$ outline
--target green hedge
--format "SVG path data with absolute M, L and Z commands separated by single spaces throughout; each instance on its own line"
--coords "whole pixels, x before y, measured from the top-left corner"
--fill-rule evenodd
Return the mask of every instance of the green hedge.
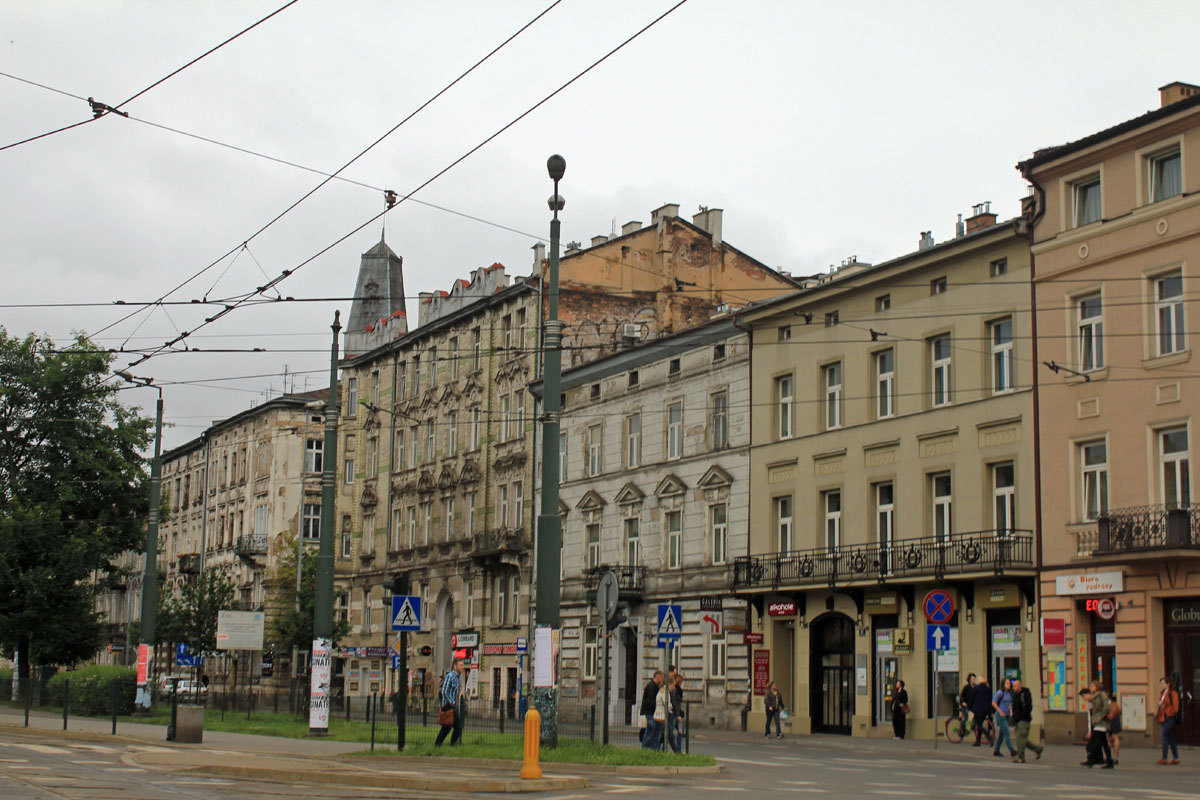
M 66 682 L 70 680 L 69 697 L 70 713 L 92 716 L 111 716 L 114 696 L 114 684 L 118 685 L 117 696 L 117 714 L 132 714 L 136 691 L 136 670 L 129 667 L 89 665 L 79 669 L 55 674 L 47 683 L 43 703 L 62 708 Z

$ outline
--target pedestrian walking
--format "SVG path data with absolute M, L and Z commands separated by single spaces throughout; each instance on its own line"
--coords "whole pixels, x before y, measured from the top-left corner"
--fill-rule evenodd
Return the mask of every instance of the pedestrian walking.
M 991 712 L 992 692 L 985 679 L 979 679 L 972 690 L 971 709 L 974 718 L 972 723 L 975 735 L 974 746 L 979 748 L 981 737 L 985 731 L 985 723 Z
M 910 709 L 908 704 L 909 698 L 903 680 L 896 680 L 892 701 L 892 722 L 895 739 L 904 740 L 906 733 L 906 719 Z
M 1122 728 L 1120 701 L 1115 691 L 1110 700 L 1110 707 L 1106 718 L 1109 722 L 1108 739 L 1113 758 L 1114 765 L 1119 765 L 1120 739 L 1120 735 Z
M 776 682 L 772 681 L 764 698 L 764 705 L 766 713 L 766 721 L 764 733 L 764 738 L 769 738 L 771 723 L 774 719 L 776 730 L 776 739 L 782 739 L 781 724 L 781 714 L 785 707 Z
M 651 679 L 644 688 L 639 709 L 642 726 L 640 741 L 646 748 L 653 728 L 654 717 L 658 691 L 664 682 L 664 676 L 662 670 L 656 670 Z
M 1160 681 L 1160 696 L 1156 718 L 1161 725 L 1161 739 L 1162 757 L 1157 761 L 1158 765 L 1179 765 L 1178 750 L 1175 738 L 1174 730 L 1181 717 L 1181 705 L 1179 692 L 1172 686 L 1168 677 L 1162 677 Z M 1172 760 L 1167 761 L 1169 748 Z
M 1030 731 L 1032 722 L 1033 702 L 1030 690 L 1022 684 L 1019 678 L 1012 681 L 1012 694 L 1011 717 L 1015 740 L 1016 754 L 1013 759 L 1016 763 L 1025 763 L 1025 749 L 1032 750 L 1039 761 L 1045 748 L 1030 741 Z
M 440 711 L 438 720 L 441 727 L 434 746 L 440 747 L 448 734 L 452 733 L 450 745 L 457 746 L 461 741 L 463 725 L 463 716 L 461 712 L 463 660 L 456 657 L 452 663 L 452 668 L 444 677 L 440 694 Z
M 1010 730 L 1012 698 L 1012 681 L 1005 677 L 1000 684 L 1000 688 L 994 693 L 991 705 L 996 725 L 996 737 L 993 753 L 994 757 L 1001 757 L 1001 743 L 1007 746 L 1011 758 L 1016 758 L 1017 752 L 1013 745 Z
M 673 752 L 682 753 L 682 745 L 684 721 L 684 702 L 683 689 L 684 677 L 681 672 L 675 671 L 670 695 L 671 701 L 671 718 L 669 722 L 670 742 Z
M 1090 768 L 1103 759 L 1105 769 L 1115 768 L 1107 737 L 1109 725 L 1107 718 L 1110 702 L 1108 697 L 1097 681 L 1092 681 L 1088 689 L 1082 690 L 1081 695 L 1088 704 L 1089 719 L 1091 730 L 1087 745 L 1087 759 L 1081 764 Z
M 670 690 L 663 679 L 655 698 L 655 708 L 652 723 L 654 729 L 648 729 L 647 738 L 649 742 L 647 746 L 651 749 L 665 750 L 667 746 L 668 728 L 672 721 Z

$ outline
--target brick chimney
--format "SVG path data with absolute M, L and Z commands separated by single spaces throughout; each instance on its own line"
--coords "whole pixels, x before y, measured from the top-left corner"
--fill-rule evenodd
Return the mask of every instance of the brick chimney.
M 997 221 L 997 215 L 990 211 L 990 201 L 973 205 L 972 210 L 972 216 L 965 220 L 965 231 L 968 235 L 995 225 Z
M 1176 81 L 1163 86 L 1158 89 L 1160 93 L 1160 107 L 1165 107 L 1198 94 L 1200 94 L 1200 86 Z

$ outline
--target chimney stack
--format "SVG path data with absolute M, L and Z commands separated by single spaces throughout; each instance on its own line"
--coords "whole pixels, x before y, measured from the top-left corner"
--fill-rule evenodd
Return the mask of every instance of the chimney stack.
M 712 209 L 700 205 L 698 214 L 693 215 L 693 224 L 712 235 L 712 244 L 714 248 L 721 246 L 722 238 L 723 210 L 718 208 Z
M 919 251 L 923 251 L 934 247 L 935 243 L 931 231 L 925 231 L 921 233 L 919 244 Z
M 657 224 L 662 219 L 679 216 L 679 204 L 666 203 L 651 212 L 651 224 Z
M 591 242 L 591 246 L 594 247 L 604 243 L 608 241 L 608 235 L 598 235 L 592 237 Z
M 1166 107 L 1185 99 L 1200 94 L 1200 86 L 1176 81 L 1163 86 L 1158 89 L 1160 93 L 1160 107 Z
M 621 226 L 621 235 L 624 236 L 635 232 L 639 230 L 643 227 L 641 221 L 635 221 L 630 221 Z
M 972 216 L 965 221 L 965 234 L 972 234 L 978 231 L 994 226 L 997 220 L 997 215 L 991 212 L 990 207 L 990 201 L 975 204 L 972 208 Z
M 533 270 L 534 274 L 540 274 L 544 262 L 546 258 L 546 247 L 545 243 L 540 242 L 532 246 L 533 254 Z

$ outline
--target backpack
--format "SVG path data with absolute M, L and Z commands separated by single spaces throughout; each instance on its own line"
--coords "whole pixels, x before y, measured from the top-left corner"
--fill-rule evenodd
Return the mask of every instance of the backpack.
M 1173 689 L 1172 691 L 1175 691 L 1177 698 L 1177 712 L 1174 719 L 1177 725 L 1182 723 L 1184 718 L 1184 705 L 1182 692 Z

